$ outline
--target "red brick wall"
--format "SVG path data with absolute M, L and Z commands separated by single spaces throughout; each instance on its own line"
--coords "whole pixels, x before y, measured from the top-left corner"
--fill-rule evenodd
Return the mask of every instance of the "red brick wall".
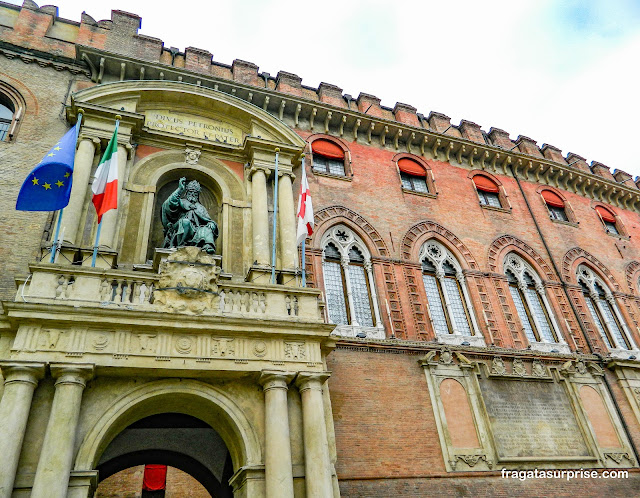
M 142 465 L 123 470 L 113 475 L 101 482 L 98 488 L 97 498 L 136 498 L 141 496 L 144 470 L 144 466 Z M 174 467 L 168 467 L 167 472 L 167 476 L 165 498 L 208 498 L 211 496 L 201 484 L 188 474 Z
M 338 455 L 336 469 L 339 481 L 356 478 L 405 477 L 444 472 L 444 464 L 425 376 L 417 361 L 417 355 L 375 353 L 341 349 L 337 349 L 328 356 L 328 369 L 333 371 L 329 381 Z

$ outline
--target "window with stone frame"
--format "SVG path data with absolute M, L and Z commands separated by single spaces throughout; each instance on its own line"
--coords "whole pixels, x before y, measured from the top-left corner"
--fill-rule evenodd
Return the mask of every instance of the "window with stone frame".
M 473 180 L 479 200 L 480 205 L 498 208 L 503 208 L 500 198 L 498 185 L 492 180 L 486 176 L 482 175 L 474 175 Z
M 543 199 L 548 209 L 549 215 L 552 220 L 568 222 L 570 221 L 566 208 L 565 204 L 561 197 L 554 192 L 550 190 L 545 189 L 541 193 Z
M 340 224 L 329 229 L 322 238 L 323 256 L 322 264 L 328 315 L 330 322 L 340 325 L 348 325 L 367 328 L 382 327 L 376 295 L 370 255 L 365 246 L 356 234 L 350 229 L 344 225 Z
M 596 211 L 605 229 L 606 233 L 614 235 L 622 235 L 623 233 L 621 225 L 618 221 L 615 215 L 608 209 L 602 206 L 596 206 Z
M 400 173 L 402 188 L 408 191 L 420 193 L 429 193 L 429 188 L 427 180 L 427 172 L 424 167 L 414 160 L 406 157 L 402 157 L 396 162 Z
M 345 159 L 345 152 L 340 146 L 331 140 L 323 139 L 317 139 L 312 142 L 312 171 L 335 176 L 346 176 Z
M 615 299 L 610 290 L 606 285 L 591 269 L 584 265 L 580 265 L 577 273 L 578 281 L 581 286 L 585 301 L 590 314 L 593 324 L 600 334 L 607 347 L 611 350 L 626 350 L 637 349 L 633 342 L 615 301 Z
M 468 293 L 464 276 L 461 268 L 457 261 L 450 251 L 439 242 L 432 239 L 424 244 L 420 252 L 420 261 L 422 266 L 423 282 L 427 299 L 429 314 L 435 334 L 447 342 L 447 337 L 456 336 L 463 338 L 470 338 L 474 336 L 481 341 Z
M 541 279 L 531 266 L 515 253 L 509 253 L 505 259 L 504 268 L 508 280 L 510 293 L 524 332 L 531 346 L 541 343 L 565 343 L 562 339 L 556 322 L 551 311 Z

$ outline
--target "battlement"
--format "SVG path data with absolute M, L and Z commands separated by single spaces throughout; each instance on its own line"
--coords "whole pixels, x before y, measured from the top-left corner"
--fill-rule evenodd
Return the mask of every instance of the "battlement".
M 570 152 L 563 156 L 561 149 L 547 144 L 540 145 L 533 139 L 520 134 L 514 141 L 508 132 L 492 126 L 487 133 L 476 123 L 463 119 L 457 125 L 451 123 L 451 118 L 442 113 L 431 111 L 427 118 L 410 104 L 398 103 L 392 108 L 381 105 L 381 98 L 362 92 L 355 99 L 336 85 L 323 82 L 316 89 L 303 85 L 301 76 L 281 70 L 275 77 L 265 72 L 260 72 L 257 64 L 237 59 L 230 66 L 213 60 L 213 54 L 204 48 L 188 47 L 181 51 L 174 47 L 166 48 L 161 39 L 139 34 L 142 19 L 139 15 L 119 10 L 112 10 L 110 20 L 97 21 L 84 11 L 79 22 L 59 18 L 57 6 L 48 5 L 40 7 L 31 0 L 24 0 L 22 7 L 0 2 L 0 39 L 13 45 L 53 55 L 76 59 L 78 53 L 75 47 L 82 46 L 103 50 L 151 63 L 157 63 L 209 76 L 269 90 L 361 113 L 368 116 L 451 136 L 473 142 L 548 160 L 634 188 L 640 183 L 640 176 L 634 180 L 629 174 L 616 168 L 613 174 L 605 164 L 594 161 L 589 165 L 583 157 Z

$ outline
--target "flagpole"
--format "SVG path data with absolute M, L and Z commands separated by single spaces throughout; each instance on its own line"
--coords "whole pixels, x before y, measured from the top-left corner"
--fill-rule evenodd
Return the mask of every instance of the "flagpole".
M 55 257 L 59 247 L 58 246 L 62 244 L 58 240 L 64 208 L 59 210 L 59 211 L 56 229 L 54 238 L 51 250 L 51 254 L 50 263 L 55 263 Z M 79 110 L 78 117 L 76 125 L 76 146 L 83 114 L 82 110 Z
M 276 259 L 276 247 L 277 225 L 278 201 L 278 170 L 279 148 L 275 148 L 275 172 L 274 195 L 273 204 L 274 202 L 273 221 L 272 255 L 271 281 L 272 285 L 276 283 L 275 273 Z
M 58 240 L 64 208 L 59 210 L 57 224 L 52 246 L 51 251 L 50 263 L 54 263 L 56 253 L 58 249 Z
M 302 252 L 301 271 L 301 287 L 306 287 L 306 281 L 305 260 L 305 251 L 306 237 L 304 238 L 302 242 Z
M 98 224 L 95 242 L 93 250 L 91 267 L 95 267 L 95 266 L 99 244 L 101 230 L 102 222 L 102 215 L 99 215 L 100 220 Z M 115 129 L 116 134 L 119 126 L 120 116 L 116 116 Z
M 95 243 L 94 245 L 92 259 L 91 267 L 95 267 L 96 259 L 97 258 L 98 246 L 100 235 L 102 223 L 102 219 L 98 224 L 96 235 Z

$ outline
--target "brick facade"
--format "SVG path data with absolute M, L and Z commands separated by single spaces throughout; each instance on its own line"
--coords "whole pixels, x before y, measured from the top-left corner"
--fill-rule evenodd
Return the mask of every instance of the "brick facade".
M 365 94 L 349 101 L 335 84 L 322 83 L 317 90 L 303 87 L 299 76 L 282 71 L 274 78 L 261 74 L 257 65 L 236 59 L 231 67 L 213 61 L 211 52 L 190 46 L 180 53 L 165 48 L 161 40 L 138 34 L 140 16 L 113 10 L 111 20 L 97 22 L 85 13 L 79 23 L 56 18 L 57 11 L 26 0 L 21 8 L 0 2 L 0 85 L 9 86 L 25 100 L 16 137 L 0 144 L 0 188 L 7 193 L 0 201 L 0 300 L 9 301 L 15 297 L 15 281 L 29 274 L 28 265 L 40 259 L 51 239 L 52 214 L 14 211 L 15 196 L 28 173 L 68 127 L 66 109 L 73 108 L 72 95 L 103 83 L 165 79 L 215 90 L 261 107 L 309 143 L 318 137 L 332 140 L 345 151 L 345 176 L 320 173 L 312 167 L 312 155 L 307 147 L 306 167 L 316 215 L 316 231 L 307 241 L 306 268 L 309 285 L 325 291 L 322 238 L 330 227 L 343 223 L 363 242 L 370 255 L 378 308 L 384 329 L 384 339 L 335 337 L 335 348 L 324 360 L 331 375 L 328 382 L 335 435 L 336 470 L 341 496 L 549 496 L 631 494 L 640 486 L 636 448 L 640 448 L 640 386 L 633 383 L 640 378 L 640 287 L 640 191 L 627 173 L 586 161 L 575 153 L 562 157 L 560 149 L 523 136 L 513 141 L 507 132 L 493 127 L 487 134 L 469 120 L 452 127 L 448 116 L 432 111 L 427 119 L 410 105 L 398 103 L 394 109 L 384 108 L 377 97 Z M 485 473 L 447 468 L 435 402 L 438 393 L 430 392 L 425 377 L 426 362 L 443 363 L 449 349 L 439 342 L 425 291 L 419 257 L 422 245 L 434 239 L 451 252 L 461 269 L 478 330 L 486 349 L 455 345 L 452 351 L 471 357 L 477 369 L 502 355 L 513 369 L 517 358 L 550 366 L 561 381 L 584 363 L 612 402 L 609 415 L 628 442 L 598 460 L 597 468 L 621 458 L 617 466 L 631 469 L 628 480 L 501 480 L 498 463 Z M 566 351 L 531 348 L 509 290 L 503 262 L 509 253 L 516 253 L 537 273 Z M 615 358 L 594 324 L 575 272 L 582 263 L 593 270 L 609 290 L 634 347 Z M 141 472 L 136 466 L 102 481 L 97 496 L 139 496 Z M 414 157 L 425 169 L 431 191 L 423 194 L 403 189 L 397 160 Z M 172 467 L 166 496 L 200 496 L 192 477 Z M 498 186 L 501 208 L 480 205 L 473 177 L 482 175 Z M 185 148 L 149 142 L 139 144 L 131 161 L 135 166 L 150 156 Z M 541 193 L 551 190 L 563 200 L 569 221 L 553 220 Z M 120 248 L 120 269 L 130 270 L 147 262 L 130 247 Z M 597 210 L 598 205 L 614 213 L 617 234 L 607 233 Z M 241 163 L 221 154 L 221 159 L 245 185 L 249 182 Z M 9 360 L 11 345 L 0 329 L 0 360 Z M 130 217 L 121 233 L 139 233 L 137 218 Z M 92 214 L 88 214 L 81 227 L 87 241 L 93 226 Z M 131 212 L 143 209 L 134 194 L 129 194 Z M 457 356 L 452 364 L 463 365 L 466 360 Z M 299 189 L 299 168 L 292 190 Z M 11 330 L 8 320 L 0 325 Z

